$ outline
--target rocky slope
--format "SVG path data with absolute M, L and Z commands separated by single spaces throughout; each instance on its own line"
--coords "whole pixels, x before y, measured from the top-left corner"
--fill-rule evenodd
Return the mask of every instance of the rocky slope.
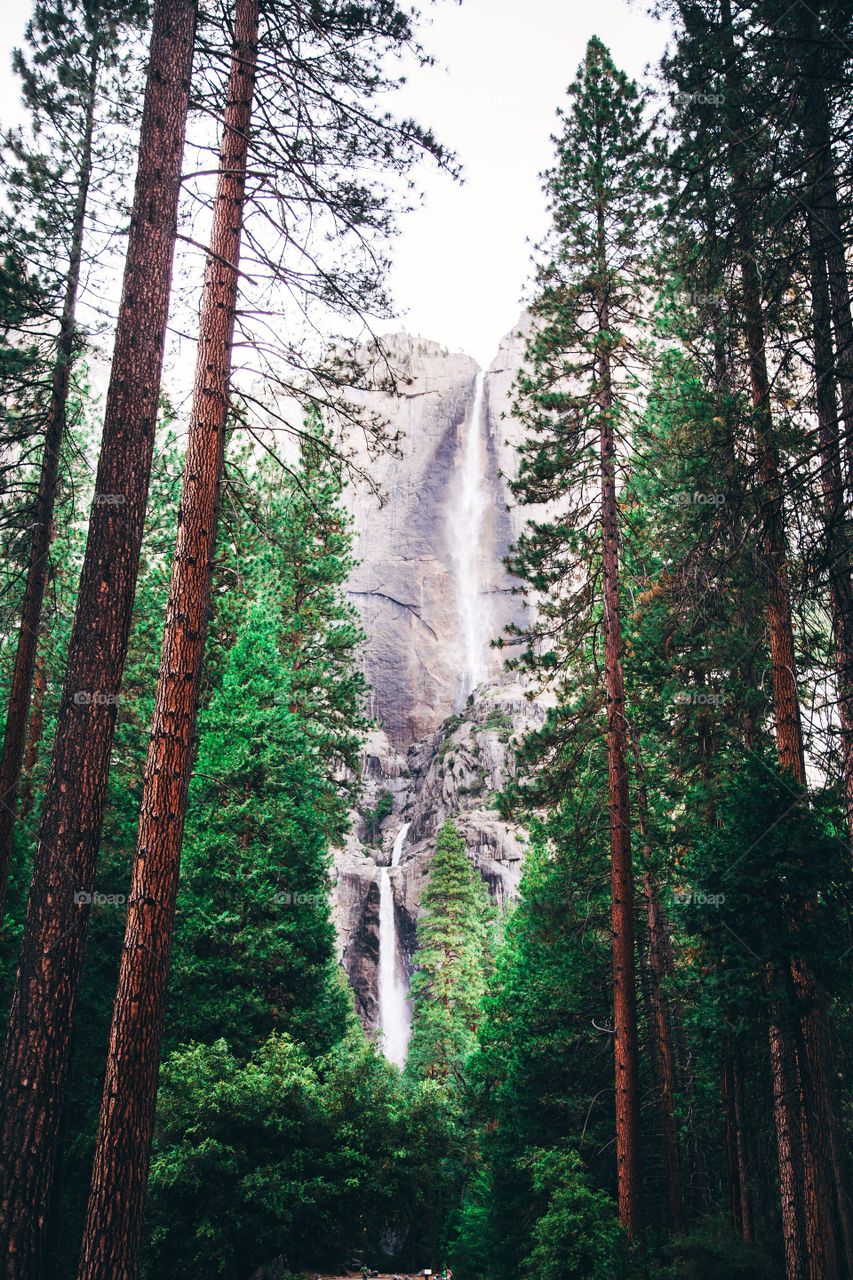
M 404 822 L 410 824 L 399 866 L 391 871 L 398 936 L 406 963 L 411 964 L 422 890 L 434 850 L 436 834 L 447 817 L 452 817 L 466 841 L 469 855 L 499 906 L 505 904 L 517 891 L 525 848 L 523 832 L 499 818 L 495 800 L 514 772 L 514 748 L 521 734 L 542 722 L 546 711 L 541 699 L 529 701 L 522 687 L 507 675 L 479 688 L 463 711 L 451 714 L 438 730 L 410 746 L 405 755 L 394 749 L 383 730 L 373 732 L 364 757 L 363 800 L 347 845 L 335 858 L 333 903 L 341 958 L 354 990 L 357 1008 L 367 1027 L 378 1026 L 379 894 L 379 867 L 389 866 L 394 839 Z

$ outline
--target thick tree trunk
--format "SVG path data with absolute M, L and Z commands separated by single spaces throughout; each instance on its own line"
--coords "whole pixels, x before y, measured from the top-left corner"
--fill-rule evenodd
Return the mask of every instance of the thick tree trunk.
M 233 48 L 211 238 L 201 312 L 195 383 L 176 543 L 130 894 L 126 934 L 115 1004 L 79 1280 L 108 1280 L 135 1276 L 149 1163 L 180 858 L 200 686 L 223 465 L 249 135 L 257 56 L 259 0 L 237 0 Z
M 617 1171 L 619 1219 L 630 1241 L 640 1242 L 643 1230 L 638 1033 L 636 999 L 634 905 L 634 883 L 632 862 L 627 730 L 622 658 L 615 446 L 612 385 L 606 297 L 599 304 L 600 349 L 597 361 L 600 429 L 601 528 L 604 584 L 603 594 L 608 767 L 611 850 L 612 934 Z M 600 260 L 605 261 L 603 211 L 599 211 Z
M 782 1229 L 785 1263 L 785 1280 L 806 1280 L 807 1273 L 803 1205 L 803 1177 L 800 1158 L 798 1126 L 799 1116 L 796 1059 L 790 1041 L 790 1033 L 783 1025 L 781 1018 L 776 1018 L 769 1028 L 769 1042 L 778 1164 Z
M 89 908 L 81 896 L 92 892 L 117 704 L 127 645 L 147 499 L 170 290 L 196 15 L 196 0 L 156 0 L 131 225 L 93 506 L 37 852 L 5 1048 L 0 1125 L 0 1269 L 6 1280 L 36 1280 L 41 1250 Z
M 100 55 L 100 35 L 97 29 L 90 42 L 86 108 L 71 229 L 68 267 L 45 428 L 42 458 L 35 506 L 19 632 L 8 703 L 0 771 L 0 927 L 4 916 L 18 795 L 46 582 L 61 450 L 66 428 L 67 406 L 74 353 L 76 305 L 80 279 L 86 216 L 92 169 L 92 147 Z

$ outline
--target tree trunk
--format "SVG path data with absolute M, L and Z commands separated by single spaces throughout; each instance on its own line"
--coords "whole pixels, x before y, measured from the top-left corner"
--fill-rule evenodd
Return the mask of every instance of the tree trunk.
M 813 67 L 806 96 L 810 183 L 806 194 L 809 244 L 809 263 L 816 397 L 825 521 L 824 526 L 836 652 L 837 694 L 848 831 L 853 846 L 853 590 L 850 537 L 847 527 L 845 496 L 845 468 L 840 439 L 836 378 L 841 395 L 841 414 L 846 438 L 848 481 L 853 486 L 853 328 L 830 139 L 828 111 L 824 90 L 814 76 L 818 69 Z M 833 346 L 832 325 L 835 321 L 837 356 Z
M 15 819 L 46 582 L 61 450 L 66 428 L 67 405 L 74 354 L 76 305 L 79 287 L 87 207 L 92 168 L 92 145 L 100 56 L 100 35 L 97 26 L 89 44 L 86 111 L 77 176 L 77 187 L 71 226 L 70 250 L 47 417 L 18 638 L 7 711 L 0 771 L 0 927 L 5 909 Z
M 51 765 L 45 796 L 21 953 L 9 1021 L 3 1068 L 0 1132 L 0 1265 L 5 1280 L 35 1280 L 38 1273 L 89 908 L 81 896 L 92 892 L 117 702 L 127 645 L 147 499 L 169 299 L 196 16 L 196 0 L 156 0 L 132 216 L 93 507 Z
M 821 481 L 824 509 L 824 530 L 836 655 L 837 695 L 842 746 L 842 762 L 847 810 L 848 829 L 853 840 L 853 585 L 849 539 L 846 528 L 846 514 L 842 463 L 839 442 L 839 422 L 833 375 L 834 364 L 828 287 L 821 235 L 816 214 L 809 214 L 810 280 L 815 370 L 816 407 L 821 458 Z
M 259 0 L 237 0 L 232 56 L 213 221 L 200 320 L 200 336 L 177 536 L 133 871 L 123 954 L 115 1004 L 79 1280 L 106 1280 L 135 1276 L 150 1153 L 180 858 L 200 686 L 223 465 L 249 135 L 257 56 Z
M 812 66 L 807 74 L 808 86 L 806 118 L 804 122 L 811 152 L 810 161 L 815 180 L 811 196 L 820 227 L 823 231 L 823 250 L 826 262 L 835 345 L 834 373 L 839 387 L 846 445 L 844 450 L 845 464 L 843 469 L 848 487 L 853 488 L 853 321 L 843 225 L 839 205 L 835 159 L 832 147 L 830 110 L 822 80 L 820 64 Z M 803 18 L 810 27 L 814 27 L 814 15 L 810 13 Z
M 724 1141 L 726 1156 L 727 1181 L 729 1194 L 729 1206 L 734 1229 L 738 1232 L 742 1232 L 741 1204 L 742 1196 L 741 1191 L 740 1172 L 737 1156 L 737 1124 L 734 1101 L 734 1073 L 732 1056 L 729 1052 L 724 1060 L 721 1072 L 721 1093 L 723 1105 L 724 1133 Z
M 790 1034 L 778 1016 L 769 1028 L 769 1042 L 779 1176 L 780 1199 L 786 1280 L 807 1280 L 803 1214 L 803 1179 L 799 1155 L 797 1125 L 792 1110 L 798 1096 L 796 1081 L 796 1059 L 790 1043 Z
M 637 823 L 643 850 L 643 889 L 645 901 L 648 938 L 650 1000 L 656 1060 L 659 1070 L 661 1141 L 664 1163 L 668 1212 L 671 1230 L 676 1234 L 683 1234 L 686 1225 L 682 1164 L 675 1107 L 676 1092 L 676 1056 L 671 1017 L 665 993 L 667 980 L 672 978 L 674 970 L 667 919 L 653 878 L 651 842 L 648 824 L 648 805 L 643 763 L 636 731 L 632 723 L 630 731 L 635 766 L 637 801 Z
M 741 1233 L 745 1243 L 752 1244 L 754 1237 L 748 1179 L 748 1162 L 746 1148 L 746 1137 L 747 1131 L 745 1122 L 743 1092 L 743 1073 L 740 1061 L 735 1056 L 731 1062 L 731 1074 L 734 1111 L 736 1158 L 740 1196 L 739 1212 Z
M 762 516 L 766 590 L 777 748 L 780 767 L 803 789 L 806 779 L 789 584 L 782 484 L 778 465 L 765 346 L 765 334 L 760 279 L 754 248 L 751 210 L 741 146 L 732 147 L 732 198 L 737 225 L 744 324 L 753 411 L 753 429 L 758 451 L 758 471 L 763 501 Z M 817 982 L 805 961 L 792 961 L 791 973 L 797 998 L 805 1010 L 801 1039 L 806 1051 L 798 1060 L 799 1077 L 810 1112 L 800 1125 L 804 1147 L 801 1169 L 808 1178 L 794 1189 L 804 1207 L 802 1219 L 810 1239 L 824 1242 L 808 1255 L 810 1280 L 835 1280 L 835 1204 L 847 1202 L 842 1170 L 833 1160 L 828 1142 L 833 1132 L 839 1132 L 836 1117 L 830 1113 L 833 1100 L 829 1081 L 829 1062 L 824 1050 L 826 1035 L 810 1033 L 805 1020 L 825 1017 Z M 726 82 L 733 104 L 737 103 L 739 87 L 730 0 L 721 0 L 721 40 L 726 62 Z M 782 1159 L 780 1095 L 774 1079 L 778 1145 Z M 742 137 L 742 122 L 735 104 L 731 124 L 733 137 Z M 796 1112 L 795 1099 L 788 1100 L 789 1122 Z
M 46 664 L 43 655 L 39 654 L 37 658 L 34 671 L 32 705 L 28 726 L 26 748 L 23 767 L 20 798 L 20 817 L 27 817 L 32 811 L 34 803 L 34 777 L 44 723 L 44 703 L 47 680 Z
M 598 321 L 601 345 L 597 359 L 600 430 L 601 527 L 604 585 L 603 590 L 610 833 L 611 842 L 612 940 L 617 1169 L 619 1218 L 631 1242 L 640 1242 L 643 1232 L 638 1036 L 636 998 L 633 868 L 632 864 L 629 785 L 621 626 L 615 449 L 611 363 L 607 347 L 609 318 L 606 295 L 600 300 Z M 600 259 L 605 262 L 604 213 L 598 209 Z

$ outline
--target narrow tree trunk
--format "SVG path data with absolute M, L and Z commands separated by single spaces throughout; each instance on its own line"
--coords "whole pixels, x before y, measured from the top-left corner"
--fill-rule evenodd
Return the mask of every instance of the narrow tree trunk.
M 738 1232 L 742 1232 L 740 1173 L 737 1156 L 737 1126 L 734 1101 L 734 1079 L 733 1062 L 730 1052 L 725 1057 L 721 1071 L 721 1093 L 723 1105 L 724 1136 L 729 1204 L 733 1227 Z
M 731 1064 L 732 1085 L 734 1109 L 736 1156 L 740 1194 L 740 1219 L 741 1233 L 745 1243 L 751 1244 L 754 1238 L 748 1178 L 748 1163 L 746 1146 L 747 1134 L 744 1111 L 743 1088 L 743 1072 L 741 1064 L 737 1057 L 733 1057 Z
M 825 255 L 835 342 L 834 374 L 839 388 L 845 439 L 843 470 L 848 487 L 853 489 L 853 316 L 845 246 L 846 242 L 839 205 L 835 159 L 832 146 L 830 112 L 819 64 L 812 66 L 807 74 L 808 87 L 805 126 L 811 152 L 810 161 L 815 178 L 812 194 L 813 206 L 823 233 L 823 251 Z M 802 17 L 810 27 L 814 27 L 814 14 L 804 11 Z
M 846 440 L 848 482 L 853 486 L 853 326 L 829 129 L 829 113 L 818 67 L 813 66 L 806 80 L 806 126 L 810 153 L 807 159 L 810 181 L 806 196 L 808 211 L 809 264 L 817 413 L 821 454 L 821 478 L 825 518 L 824 526 L 836 652 L 837 693 L 848 831 L 853 846 L 853 590 L 850 537 L 846 524 L 845 475 L 835 380 L 841 393 L 841 412 Z M 837 360 L 832 337 L 833 320 L 836 334 Z M 812 14 L 804 20 L 812 25 Z
M 259 0 L 237 0 L 233 48 L 211 238 L 202 304 L 195 383 L 176 544 L 130 894 L 124 947 L 115 1004 L 79 1280 L 106 1280 L 135 1276 L 149 1163 L 180 858 L 200 686 L 223 465 L 249 135 L 257 56 Z
M 624 682 L 622 656 L 615 450 L 611 364 L 607 346 L 609 321 L 606 295 L 599 303 L 600 348 L 597 360 L 600 430 L 601 529 L 604 585 L 603 589 L 607 734 L 611 853 L 612 937 L 617 1170 L 619 1219 L 630 1241 L 640 1242 L 643 1232 L 638 1033 L 636 1001 L 634 898 Z M 605 263 L 604 214 L 598 209 L 600 260 Z
M 92 891 L 118 697 L 127 645 L 147 499 L 169 299 L 196 16 L 196 0 L 156 0 L 131 225 L 93 506 L 37 851 L 5 1050 L 0 1127 L 0 1271 L 7 1280 L 37 1280 L 89 908 L 79 897 Z
M 32 706 L 28 726 L 26 747 L 22 775 L 20 802 L 20 817 L 27 817 L 32 811 L 34 803 L 34 777 L 44 723 L 44 703 L 47 680 L 47 671 L 44 656 L 39 654 L 36 661 L 33 682 Z
M 809 214 L 810 281 L 815 371 L 815 389 L 821 464 L 821 482 L 824 511 L 824 533 L 834 631 L 838 710 L 842 747 L 842 764 L 846 799 L 848 830 L 853 841 L 853 582 L 850 541 L 846 526 L 846 512 L 841 454 L 839 444 L 839 421 L 833 376 L 834 367 L 829 294 L 821 235 L 817 222 L 818 215 Z
M 676 1234 L 684 1233 L 686 1225 L 682 1165 L 675 1106 L 676 1092 L 676 1057 L 671 1019 L 665 992 L 667 982 L 673 975 L 672 954 L 667 920 L 653 876 L 651 843 L 648 822 L 648 802 L 642 758 L 635 728 L 632 723 L 630 731 L 635 766 L 637 801 L 637 823 L 643 850 L 643 882 L 648 938 L 650 999 L 656 1060 L 659 1072 L 661 1141 L 666 1179 L 667 1204 L 671 1229 Z
M 66 428 L 67 406 L 74 353 L 76 305 L 80 278 L 87 207 L 92 168 L 92 147 L 99 67 L 101 38 L 98 23 L 89 45 L 86 110 L 77 177 L 77 188 L 71 225 L 70 250 L 49 403 L 45 425 L 43 450 L 28 558 L 27 573 L 6 720 L 0 770 L 0 927 L 4 916 L 18 794 L 46 581 L 61 450 Z

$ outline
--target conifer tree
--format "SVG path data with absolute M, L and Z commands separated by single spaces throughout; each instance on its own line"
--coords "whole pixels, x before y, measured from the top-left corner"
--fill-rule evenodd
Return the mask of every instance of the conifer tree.
M 333 928 L 330 920 L 324 765 L 292 699 L 293 659 L 284 659 L 279 652 L 281 625 L 269 600 L 256 602 L 228 659 L 223 679 L 200 723 L 201 743 L 190 800 L 182 885 L 177 912 L 169 1035 L 173 1043 L 211 1042 L 222 1036 L 239 1056 L 248 1052 L 274 1031 L 285 1031 L 315 1055 L 326 1051 L 344 1033 L 348 1003 L 336 972 Z
M 422 895 L 423 917 L 418 926 L 414 974 L 411 993 L 413 1005 L 412 1033 L 407 1060 L 407 1071 L 416 1078 L 429 1078 L 442 1082 L 451 1092 L 460 1090 L 464 1066 L 475 1046 L 486 982 L 490 951 L 489 928 L 489 905 L 487 891 L 467 857 L 465 841 L 449 818 L 438 833 L 429 878 Z
M 179 865 L 199 697 L 224 457 L 249 142 L 256 71 L 259 18 L 259 0 L 237 0 L 212 229 L 200 318 L 199 343 L 178 527 L 134 864 L 124 950 L 114 1009 L 104 1095 L 79 1276 L 88 1280 L 136 1270 L 153 1122 Z
M 627 446 L 634 413 L 640 353 L 636 342 L 649 282 L 648 261 L 655 179 L 654 159 L 638 90 L 614 65 L 602 42 L 593 37 L 571 93 L 557 145 L 557 164 L 545 177 L 553 227 L 537 274 L 533 332 L 518 383 L 515 411 L 527 429 L 514 495 L 525 503 L 554 502 L 559 513 L 553 520 L 534 523 L 522 535 L 509 562 L 513 571 L 527 582 L 540 612 L 531 634 L 530 665 L 558 671 L 592 625 L 601 625 L 609 770 L 616 1093 L 616 1140 L 620 1218 L 632 1239 L 639 1240 L 643 1230 L 641 1175 L 639 1076 L 635 970 L 634 907 L 627 726 L 623 668 L 617 475 L 620 454 Z
M 131 225 L 96 484 L 97 502 L 92 512 L 51 767 L 42 810 L 39 842 L 5 1047 L 0 1142 L 1 1258 L 5 1278 L 38 1274 L 89 908 L 78 896 L 92 891 L 118 697 L 130 625 L 154 439 L 171 277 L 196 15 L 195 0 L 161 0 L 155 5 Z
M 26 31 L 32 57 L 19 50 L 14 58 L 29 115 L 28 130 L 34 140 L 29 144 L 21 130 L 6 141 L 5 191 L 21 222 L 20 231 L 30 273 L 43 282 L 43 288 L 59 296 L 55 349 L 44 353 L 46 386 L 33 397 L 31 430 L 42 438 L 40 469 L 31 517 L 25 588 L 0 761 L 0 923 L 3 915 L 16 806 L 49 560 L 49 548 L 74 359 L 79 355 L 80 338 L 76 320 L 77 300 L 84 261 L 84 242 L 93 186 L 100 203 L 115 184 L 115 174 L 103 175 L 103 157 L 95 136 L 105 97 L 112 96 L 115 111 L 127 113 L 121 85 L 129 70 L 120 46 L 129 26 L 142 18 L 140 0 L 79 0 L 66 6 L 40 0 Z M 22 330 L 25 335 L 36 317 L 28 316 Z

